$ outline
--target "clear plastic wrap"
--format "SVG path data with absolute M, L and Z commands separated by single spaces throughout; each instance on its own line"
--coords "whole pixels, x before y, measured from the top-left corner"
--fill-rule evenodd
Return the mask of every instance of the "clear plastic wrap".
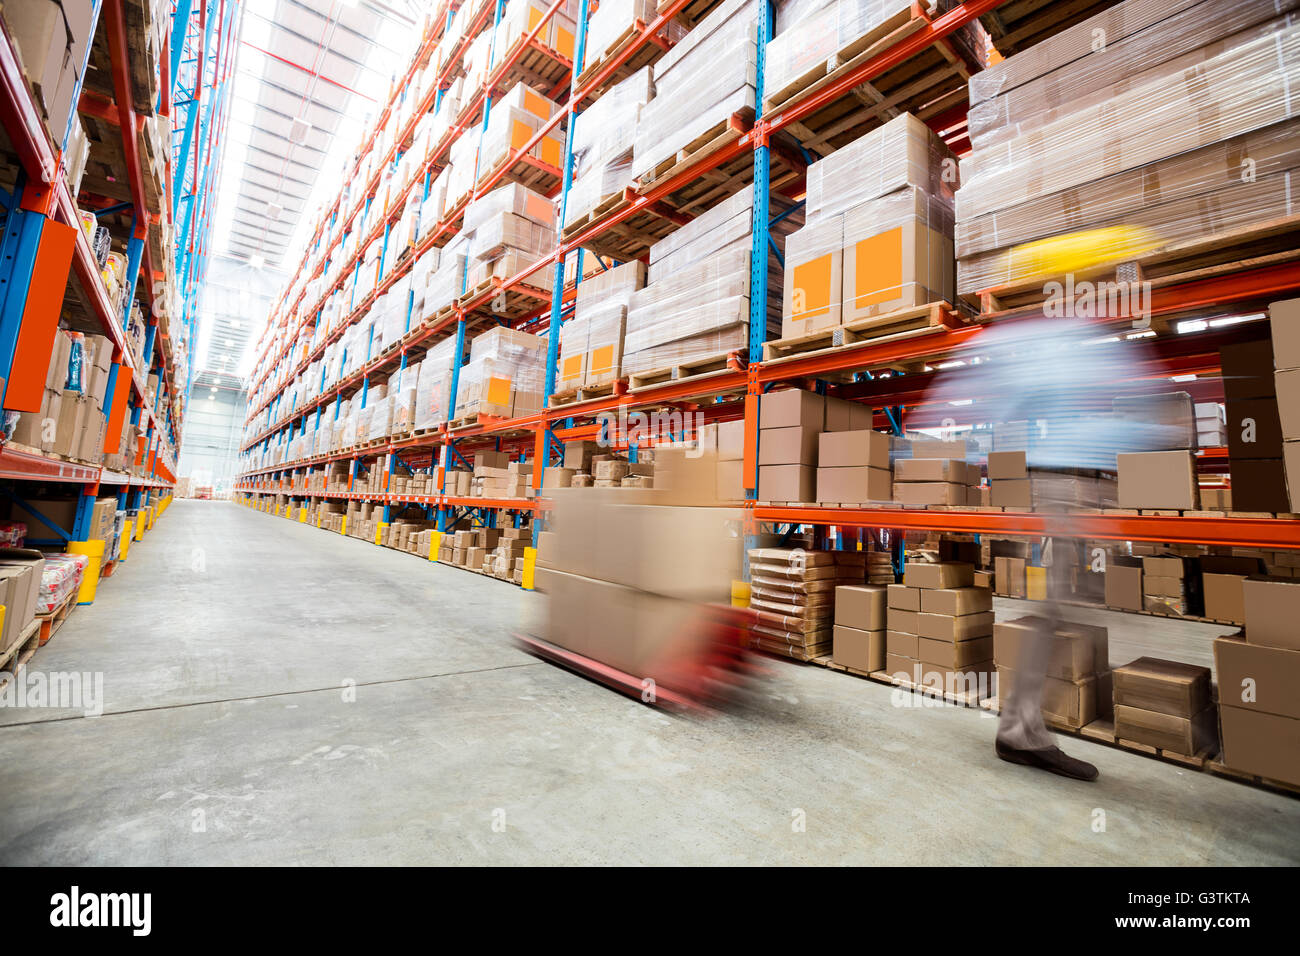
M 806 213 L 809 220 L 844 212 L 851 207 L 910 186 L 916 186 L 951 202 L 957 186 L 957 161 L 951 152 L 927 126 L 911 114 L 904 113 L 808 167 Z
M 648 328 L 696 305 L 749 293 L 749 248 L 716 255 L 654 282 L 632 294 L 628 311 L 627 326 L 628 333 Z
M 518 183 L 509 183 L 500 186 L 472 202 L 465 211 L 462 229 L 467 233 L 472 233 L 491 219 L 505 213 L 511 213 L 554 230 L 556 215 L 554 201 Z
M 713 12 L 655 66 L 655 98 L 642 108 L 634 142 L 633 171 L 641 177 L 662 161 L 669 159 L 737 111 L 754 108 L 757 67 L 756 24 L 752 8 L 754 0 L 743 3 L 728 2 Z M 708 23 L 730 11 L 730 16 L 698 42 L 692 42 Z
M 44 552 L 45 562 L 42 570 L 36 612 L 42 614 L 51 614 L 75 591 L 80 588 L 89 559 L 86 555 Z
M 1144 204 L 1139 184 L 1110 194 L 1104 210 L 1109 218 L 1094 218 L 1100 211 L 1074 205 L 1071 195 L 1060 193 L 996 214 L 995 223 L 1008 225 L 1010 235 L 1026 235 L 1046 230 L 1065 231 L 1077 227 L 1097 229 L 1107 226 L 1122 226 L 1129 230 L 1144 230 L 1159 237 L 1161 245 L 1204 239 L 1293 215 L 1300 201 L 1300 166 L 1257 177 L 1254 182 L 1241 182 L 1240 153 L 1236 163 L 1227 173 L 1221 165 L 1207 176 L 1228 181 L 1220 188 L 1164 202 Z M 963 254 L 957 265 L 957 292 L 962 295 L 987 289 L 1048 279 L 1060 271 L 1046 266 L 1035 252 L 1006 244 L 984 252 Z M 1300 161 L 1300 139 L 1292 129 L 1289 163 Z M 1109 179 L 1090 184 L 1103 191 Z M 1159 164 L 1146 170 L 1159 174 Z
M 422 321 L 426 321 L 434 316 L 438 311 L 451 305 L 462 293 L 465 287 L 465 278 L 467 241 L 462 235 L 442 249 L 439 269 L 431 275 L 426 287 Z
M 576 315 L 563 323 L 560 332 L 560 342 L 555 389 L 557 393 L 569 392 L 586 385 L 586 366 L 589 347 L 591 325 L 590 320 Z
M 496 42 L 494 59 L 499 63 L 541 21 L 551 4 L 540 0 L 508 0 L 497 28 Z M 572 4 L 566 4 L 537 32 L 536 41 L 570 59 L 575 55 L 575 32 L 574 20 L 576 13 Z
M 583 62 L 580 73 L 602 60 L 618 43 L 624 36 L 634 29 L 636 19 L 648 24 L 654 21 L 658 15 L 655 0 L 605 0 L 590 17 L 587 28 Z M 686 30 L 675 21 L 670 21 L 667 27 L 669 42 L 678 42 Z
M 584 112 L 571 121 L 575 179 L 610 162 L 626 157 L 633 147 L 641 108 L 653 98 L 655 90 L 650 66 L 646 66 L 609 89 Z
M 494 110 L 500 105 L 529 112 L 544 121 L 550 118 L 560 108 L 556 102 L 525 83 L 520 82 L 516 84 L 506 93 L 492 104 Z
M 1298 0 L 1248 0 L 1242 3 L 1214 0 L 1193 8 L 1174 19 L 1164 20 L 1125 41 L 1109 45 L 1101 51 L 972 108 L 969 119 L 971 139 L 977 149 L 986 148 L 1004 140 L 1030 132 L 1061 117 L 1109 99 L 1114 93 L 1200 64 L 1227 50 L 1296 25 L 1296 14 L 1275 19 L 1272 13 L 1279 5 L 1294 9 Z
M 831 0 L 831 2 L 801 4 L 806 8 L 795 21 L 780 29 L 766 47 L 765 104 L 772 105 L 785 99 L 789 88 L 805 74 L 825 67 L 827 60 L 855 41 L 873 42 L 869 37 L 882 37 L 911 18 L 911 5 L 905 0 Z M 778 26 L 782 18 L 778 12 Z
M 595 387 L 612 383 L 621 377 L 627 307 L 626 302 L 608 299 L 588 308 L 585 320 L 588 324 L 584 381 L 586 387 Z
M 749 248 L 752 240 L 752 186 L 747 186 L 742 190 L 651 246 L 649 252 L 649 278 L 652 282 L 722 251 L 734 251 L 739 243 Z
M 958 216 L 968 219 L 1106 176 L 1284 121 L 1295 115 L 1300 103 L 1288 93 L 1300 80 L 1300 30 L 1293 27 L 1232 47 L 1203 63 L 1120 90 L 1093 106 L 1063 116 L 1032 131 L 977 151 L 963 167 L 963 187 L 958 194 Z
M 748 297 L 736 297 L 713 303 L 700 309 L 682 313 L 667 327 L 684 331 L 703 322 L 711 324 L 719 317 L 735 315 L 735 321 L 728 324 L 717 322 L 717 327 L 704 331 L 691 332 L 635 352 L 629 352 L 626 338 L 622 370 L 624 375 L 638 374 L 692 361 L 723 352 L 744 348 L 748 342 Z
M 625 188 L 633 185 L 635 178 L 632 171 L 632 157 L 630 149 L 623 157 L 606 162 L 573 179 L 566 201 L 564 226 L 568 227 L 596 207 L 605 197 L 622 192 Z
M 844 236 L 842 318 L 844 323 L 930 302 L 954 301 L 953 209 L 949 200 L 931 196 L 923 190 L 913 187 L 854 207 L 844 214 Z
M 469 243 L 469 254 L 472 259 L 486 261 L 499 258 L 510 249 L 518 250 L 534 261 L 555 249 L 556 240 L 553 226 L 543 225 L 510 212 L 502 212 L 489 217 L 475 228 Z

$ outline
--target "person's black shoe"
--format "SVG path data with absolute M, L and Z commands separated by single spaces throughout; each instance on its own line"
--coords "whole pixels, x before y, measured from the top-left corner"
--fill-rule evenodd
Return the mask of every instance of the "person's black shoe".
M 1000 740 L 995 742 L 997 757 L 1010 762 L 1034 767 L 1077 780 L 1090 781 L 1097 779 L 1099 775 L 1097 768 L 1087 762 L 1070 757 L 1055 746 L 1041 749 L 1018 749 L 1005 745 Z

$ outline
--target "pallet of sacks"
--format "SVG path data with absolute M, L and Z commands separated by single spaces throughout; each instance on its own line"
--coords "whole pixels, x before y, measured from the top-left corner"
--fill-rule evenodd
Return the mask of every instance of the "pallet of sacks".
M 752 646 L 782 656 L 804 661 L 830 654 L 833 649 L 836 591 L 841 586 L 858 586 L 866 583 L 866 553 L 857 551 L 807 551 L 803 549 L 759 548 L 748 551 L 751 583 L 750 607 L 757 619 L 752 627 Z

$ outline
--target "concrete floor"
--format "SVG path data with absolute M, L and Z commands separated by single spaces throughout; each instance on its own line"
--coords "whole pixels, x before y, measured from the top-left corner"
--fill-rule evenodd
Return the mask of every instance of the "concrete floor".
M 122 568 L 31 662 L 35 670 L 103 672 L 106 715 L 96 718 L 46 709 L 0 709 L 0 864 L 108 864 L 553 863 L 1292 864 L 1300 862 L 1300 801 L 1084 741 L 1066 739 L 1065 748 L 1100 765 L 1101 781 L 1088 786 L 999 762 L 993 755 L 994 720 L 973 709 L 912 706 L 919 698 L 821 668 L 780 663 L 748 708 L 705 721 L 666 716 L 519 651 L 509 637 L 542 599 L 507 584 L 219 502 L 183 500 L 171 507 Z M 1207 651 L 1213 630 L 1087 610 L 1110 624 L 1117 658 L 1151 641 Z M 344 683 L 355 683 L 355 701 L 345 701 Z

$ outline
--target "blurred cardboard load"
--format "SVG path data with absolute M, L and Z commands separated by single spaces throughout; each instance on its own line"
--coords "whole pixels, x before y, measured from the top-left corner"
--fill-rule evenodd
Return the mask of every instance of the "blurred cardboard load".
M 535 632 L 546 641 L 631 674 L 668 687 L 710 636 L 701 623 L 700 605 L 710 602 L 728 603 L 732 581 L 740 576 L 742 512 L 717 501 L 717 455 L 694 448 L 657 446 L 652 488 L 567 487 L 549 490 L 554 504 L 539 540 L 535 587 L 548 598 Z

